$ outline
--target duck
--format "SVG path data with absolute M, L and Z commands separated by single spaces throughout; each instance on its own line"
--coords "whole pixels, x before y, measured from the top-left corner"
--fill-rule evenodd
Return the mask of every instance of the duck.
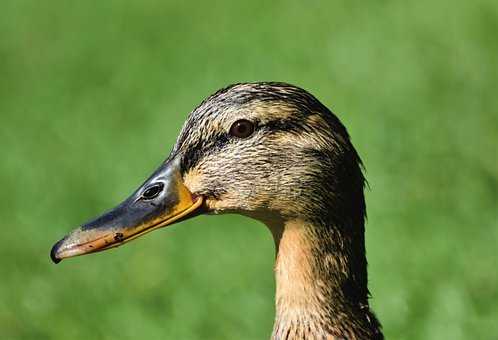
M 70 257 L 98 252 L 117 247 L 154 230 L 175 224 L 198 215 L 235 213 L 255 219 L 266 225 L 273 236 L 276 252 L 274 271 L 276 285 L 274 326 L 270 339 L 384 339 L 381 324 L 370 307 L 365 246 L 365 229 L 366 209 L 364 190 L 366 181 L 363 164 L 346 129 L 337 116 L 309 92 L 297 86 L 280 82 L 235 83 L 217 91 L 201 102 L 188 116 L 170 154 L 143 184 L 118 206 L 97 218 L 76 228 L 53 246 L 49 255 L 55 264 Z

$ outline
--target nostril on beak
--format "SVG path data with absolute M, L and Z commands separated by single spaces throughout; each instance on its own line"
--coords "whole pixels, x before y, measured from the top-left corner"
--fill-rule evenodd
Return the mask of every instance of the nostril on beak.
M 152 199 L 158 196 L 160 192 L 164 189 L 164 183 L 156 183 L 147 188 L 142 194 L 142 197 L 147 200 L 148 200 Z

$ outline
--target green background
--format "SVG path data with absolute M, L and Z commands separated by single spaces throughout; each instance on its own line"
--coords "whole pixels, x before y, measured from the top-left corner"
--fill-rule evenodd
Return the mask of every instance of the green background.
M 366 165 L 369 182 L 367 240 L 372 304 L 390 339 L 492 339 L 498 337 L 498 151 L 498 38 L 498 2 L 488 1 L 227 1 L 179 3 L 162 1 L 2 1 L 0 5 L 0 185 L 0 339 L 264 339 L 270 336 L 274 314 L 273 243 L 269 232 L 260 223 L 238 216 L 201 217 L 150 235 L 116 250 L 70 260 L 54 266 L 48 256 L 51 245 L 69 230 L 123 200 L 166 157 L 187 114 L 208 94 L 233 82 L 265 80 L 287 81 L 308 89 L 343 119 Z

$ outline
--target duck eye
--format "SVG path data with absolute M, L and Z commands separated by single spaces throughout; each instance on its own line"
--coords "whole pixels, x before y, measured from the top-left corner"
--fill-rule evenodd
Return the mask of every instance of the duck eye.
M 230 135 L 240 138 L 244 138 L 248 137 L 253 133 L 255 128 L 253 123 L 247 120 L 243 119 L 237 121 L 233 123 L 229 131 Z
M 142 197 L 147 200 L 153 199 L 153 198 L 157 197 L 162 190 L 163 190 L 164 184 L 160 183 L 158 183 L 149 187 L 142 193 Z

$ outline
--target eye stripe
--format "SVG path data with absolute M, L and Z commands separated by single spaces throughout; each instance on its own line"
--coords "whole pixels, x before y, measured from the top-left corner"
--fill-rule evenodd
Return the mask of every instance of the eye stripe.
M 214 151 L 222 149 L 224 146 L 230 142 L 230 137 L 224 132 L 211 135 L 208 139 L 202 139 L 198 140 L 195 144 L 191 146 L 184 152 L 183 157 L 181 164 L 182 170 L 183 173 L 192 168 L 197 164 L 202 157 Z
M 206 139 L 201 138 L 194 144 L 191 141 L 185 140 L 184 143 L 192 143 L 192 144 L 183 154 L 182 165 L 182 173 L 184 173 L 198 164 L 199 160 L 207 154 L 220 150 L 233 140 L 230 135 L 223 131 L 219 131 L 212 134 Z M 297 132 L 302 131 L 303 128 L 298 119 L 277 119 L 257 126 L 270 131 L 293 132 Z
M 302 123 L 300 120 L 294 119 L 278 119 L 280 120 L 276 120 L 270 121 L 264 124 L 264 127 L 271 131 L 293 132 L 300 131 L 303 129 Z

